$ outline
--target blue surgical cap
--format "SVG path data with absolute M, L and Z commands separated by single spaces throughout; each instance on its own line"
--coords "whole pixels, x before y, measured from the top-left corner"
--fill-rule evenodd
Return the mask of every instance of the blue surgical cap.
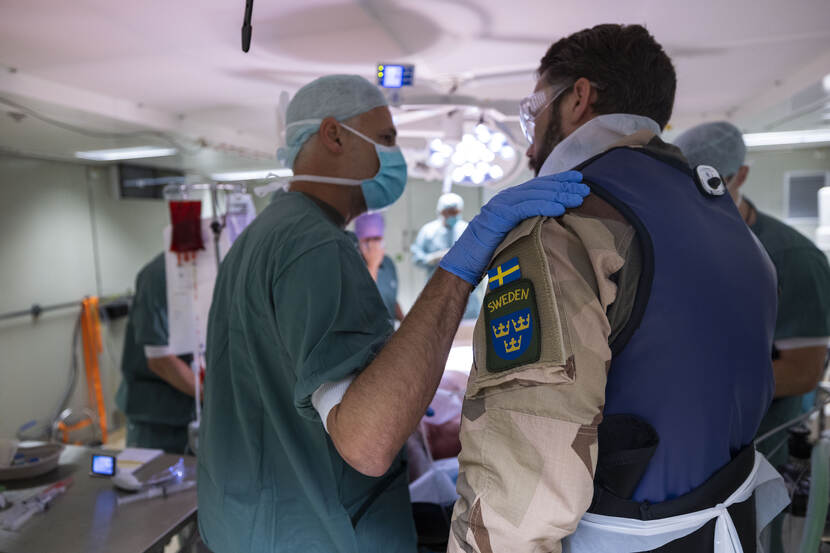
M 460 211 L 463 210 L 464 205 L 464 201 L 458 194 L 452 193 L 446 193 L 440 197 L 437 204 L 436 211 L 440 213 L 448 209 L 456 209 Z
M 360 240 L 368 238 L 383 238 L 385 227 L 384 216 L 380 213 L 376 212 L 374 213 L 366 213 L 359 216 L 355 219 L 355 233 Z
M 740 130 L 730 123 L 722 121 L 698 125 L 682 133 L 673 143 L 680 148 L 692 167 L 699 165 L 708 165 L 714 167 L 725 178 L 736 174 L 744 163 L 746 152 L 746 147 Z
M 318 131 L 322 118 L 333 117 L 339 121 L 344 121 L 378 107 L 388 105 L 386 98 L 378 88 L 363 77 L 355 75 L 330 75 L 319 78 L 304 86 L 294 95 L 287 108 L 286 117 L 286 145 L 277 151 L 277 157 L 285 167 L 292 168 L 298 153 L 309 138 Z

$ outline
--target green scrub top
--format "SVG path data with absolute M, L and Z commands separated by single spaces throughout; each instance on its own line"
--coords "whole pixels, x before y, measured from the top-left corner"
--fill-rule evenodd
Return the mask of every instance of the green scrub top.
M 397 271 L 393 261 L 389 256 L 385 256 L 378 270 L 377 281 L 377 286 L 384 304 L 388 311 L 393 322 L 396 316 L 395 307 L 397 303 L 398 283 Z
M 169 337 L 168 330 L 165 265 L 164 254 L 160 254 L 139 271 L 136 279 L 135 292 L 128 319 L 121 365 L 123 378 L 117 396 L 117 404 L 126 415 L 130 423 L 149 425 L 166 436 L 158 436 L 159 440 L 151 440 L 153 432 L 145 431 L 139 441 L 129 444 L 140 447 L 155 447 L 156 443 L 169 441 L 164 427 L 186 427 L 194 417 L 194 399 L 172 387 L 149 369 L 144 351 L 144 346 L 167 346 Z M 190 365 L 191 356 L 183 356 L 183 361 Z M 180 435 L 174 428 L 169 430 Z
M 200 435 L 198 489 L 200 530 L 208 547 L 216 553 L 246 552 L 363 553 L 416 552 L 416 539 L 407 484 L 406 461 L 401 451 L 386 476 L 372 479 L 355 471 L 340 457 L 311 402 L 311 394 L 323 383 L 336 381 L 360 371 L 373 359 L 392 331 L 387 311 L 359 252 L 342 227 L 342 217 L 331 208 L 297 192 L 277 192 L 269 205 L 236 240 L 219 270 L 209 318 L 205 399 Z
M 830 269 L 826 256 L 810 240 L 793 228 L 774 218 L 756 210 L 758 218 L 751 228 L 768 253 L 776 269 L 779 289 L 779 301 L 774 340 L 830 336 Z M 798 416 L 802 411 L 802 396 L 776 398 L 761 423 L 758 433 L 760 435 Z M 781 444 L 787 440 L 788 435 L 785 430 L 759 444 L 759 450 L 770 458 L 773 465 L 777 466 L 786 462 L 788 454 L 787 446 Z

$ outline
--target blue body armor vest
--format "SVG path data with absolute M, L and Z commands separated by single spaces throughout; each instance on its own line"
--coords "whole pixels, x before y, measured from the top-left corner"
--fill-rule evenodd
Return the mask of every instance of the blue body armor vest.
M 774 387 L 771 353 L 777 305 L 776 278 L 770 260 L 744 222 L 729 195 L 712 195 L 682 160 L 644 148 L 614 148 L 579 167 L 592 192 L 616 208 L 635 227 L 644 260 L 631 319 L 612 344 L 612 362 L 608 376 L 604 415 L 632 415 L 654 427 L 659 440 L 630 500 L 657 504 L 686 494 L 702 485 L 753 440 L 759 424 L 772 399 Z

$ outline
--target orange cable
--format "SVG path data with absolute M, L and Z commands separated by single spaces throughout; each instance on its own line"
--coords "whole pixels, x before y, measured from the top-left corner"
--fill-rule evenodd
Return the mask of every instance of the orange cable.
M 103 349 L 100 328 L 100 320 L 98 314 L 98 298 L 93 296 L 83 300 L 82 323 L 82 329 L 89 399 L 95 402 L 102 434 L 102 441 L 106 442 L 108 438 L 108 432 L 107 417 L 101 382 L 99 362 L 99 356 Z

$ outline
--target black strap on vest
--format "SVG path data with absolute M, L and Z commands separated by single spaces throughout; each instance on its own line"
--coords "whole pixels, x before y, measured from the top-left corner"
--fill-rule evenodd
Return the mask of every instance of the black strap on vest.
M 597 467 L 595 479 L 595 502 L 598 494 L 605 490 L 617 497 L 628 499 L 633 495 L 649 464 L 659 444 L 659 437 L 652 426 L 638 417 L 630 415 L 607 415 L 598 427 L 598 441 L 599 447 Z

